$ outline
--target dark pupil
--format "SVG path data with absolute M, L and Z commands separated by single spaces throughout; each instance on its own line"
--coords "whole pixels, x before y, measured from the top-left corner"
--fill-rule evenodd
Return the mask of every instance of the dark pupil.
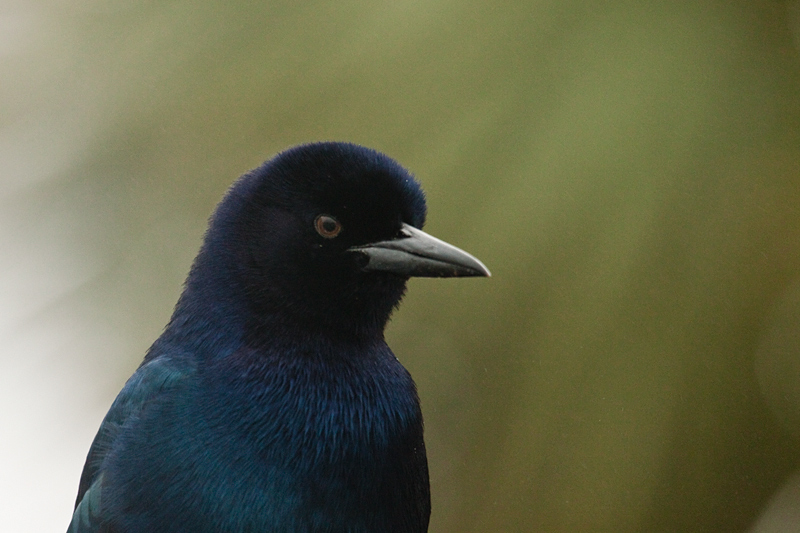
M 331 219 L 324 219 L 322 222 L 323 229 L 327 232 L 330 233 L 334 232 L 337 228 L 337 225 L 335 221 Z

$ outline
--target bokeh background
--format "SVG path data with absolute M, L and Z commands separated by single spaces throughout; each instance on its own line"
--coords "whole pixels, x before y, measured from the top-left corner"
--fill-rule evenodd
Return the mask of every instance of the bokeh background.
M 587 0 L 331 2 L 6 0 L 0 7 L 0 511 L 8 532 L 64 531 L 69 521 L 82 464 L 100 419 L 168 318 L 214 205 L 235 177 L 288 146 L 314 140 L 350 140 L 384 151 L 414 171 L 428 192 L 430 232 L 477 255 L 493 270 L 491 280 L 412 280 L 407 298 L 388 329 L 389 342 L 418 381 L 426 419 L 434 507 L 431 532 L 615 531 L 799 531 L 800 516 L 800 3 L 793 1 L 592 2 Z

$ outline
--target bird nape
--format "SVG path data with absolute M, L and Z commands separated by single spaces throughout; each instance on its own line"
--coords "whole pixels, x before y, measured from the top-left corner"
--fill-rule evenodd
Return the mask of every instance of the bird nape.
M 428 531 L 430 496 L 421 412 L 415 384 L 384 341 L 384 326 L 403 295 L 408 277 L 490 276 L 487 268 L 474 257 L 421 231 L 426 212 L 424 195 L 415 179 L 394 160 L 373 150 L 347 143 L 317 143 L 291 148 L 238 179 L 217 207 L 170 321 L 111 406 L 89 450 L 69 531 L 118 533 L 159 532 L 340 532 L 411 533 Z

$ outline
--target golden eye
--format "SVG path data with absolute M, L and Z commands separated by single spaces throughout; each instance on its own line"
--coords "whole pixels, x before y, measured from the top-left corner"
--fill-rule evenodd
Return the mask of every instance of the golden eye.
M 334 238 L 338 236 L 342 229 L 341 223 L 333 217 L 328 215 L 318 215 L 314 222 L 315 228 L 319 235 L 328 239 Z

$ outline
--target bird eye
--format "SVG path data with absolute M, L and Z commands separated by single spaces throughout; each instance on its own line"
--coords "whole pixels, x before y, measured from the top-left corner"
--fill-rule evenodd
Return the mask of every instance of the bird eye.
M 319 215 L 315 220 L 314 225 L 317 232 L 323 237 L 329 239 L 337 237 L 342 229 L 341 223 L 333 217 L 328 215 Z

